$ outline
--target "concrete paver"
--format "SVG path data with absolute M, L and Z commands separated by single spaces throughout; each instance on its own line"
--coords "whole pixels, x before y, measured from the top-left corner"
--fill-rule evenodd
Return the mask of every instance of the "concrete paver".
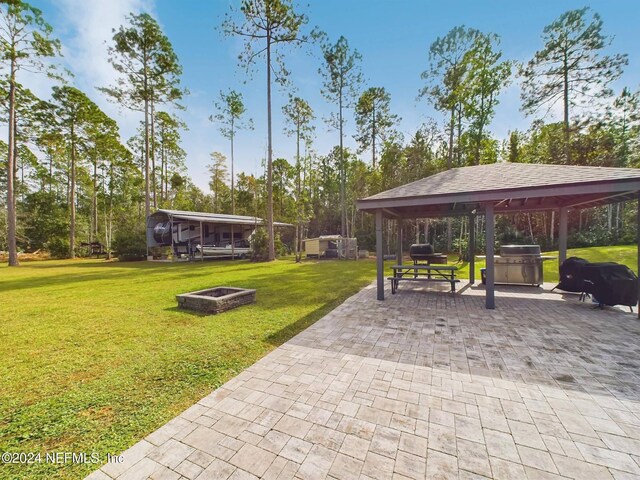
M 375 286 L 371 284 L 317 322 L 123 453 L 124 463 L 104 466 L 87 478 L 111 479 L 308 478 L 572 478 L 630 478 L 640 473 L 640 323 L 635 315 L 619 309 L 594 310 L 575 296 L 549 292 L 550 288 L 498 287 L 495 311 L 484 309 L 483 287 L 463 287 L 459 294 L 405 287 L 382 302 L 375 300 Z

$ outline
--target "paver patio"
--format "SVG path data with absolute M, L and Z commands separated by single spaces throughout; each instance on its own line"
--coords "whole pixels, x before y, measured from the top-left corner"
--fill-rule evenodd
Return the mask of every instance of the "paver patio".
M 401 286 L 399 293 L 377 302 L 375 285 L 370 285 L 313 325 L 123 453 L 125 462 L 105 465 L 87 479 L 167 479 L 314 478 L 433 479 L 442 478 L 617 479 L 640 478 L 640 322 L 635 315 L 619 309 L 592 310 L 590 303 L 579 303 L 577 296 L 560 294 L 529 287 L 498 287 L 496 310 L 485 310 L 482 287 L 467 288 L 455 295 Z

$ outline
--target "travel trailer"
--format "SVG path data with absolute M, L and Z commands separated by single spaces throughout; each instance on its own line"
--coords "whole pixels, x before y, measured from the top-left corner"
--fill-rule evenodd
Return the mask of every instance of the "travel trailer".
M 251 237 L 256 228 L 264 224 L 262 219 L 256 217 L 160 209 L 147 218 L 147 246 L 149 252 L 155 251 L 159 246 L 169 250 L 173 260 L 188 259 L 221 258 L 246 258 L 250 256 L 250 243 Z M 289 224 L 274 222 L 275 226 L 290 226 Z M 149 260 L 154 260 L 156 256 L 148 254 Z

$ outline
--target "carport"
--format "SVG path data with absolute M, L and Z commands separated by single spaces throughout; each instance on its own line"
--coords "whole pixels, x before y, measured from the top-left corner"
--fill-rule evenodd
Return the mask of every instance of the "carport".
M 637 200 L 640 192 L 640 169 L 536 164 L 498 163 L 451 169 L 429 177 L 358 200 L 358 209 L 375 214 L 377 270 L 377 300 L 384 300 L 384 274 L 382 224 L 384 218 L 398 220 L 398 261 L 401 263 L 402 221 L 407 219 L 469 216 L 470 283 L 474 284 L 475 215 L 486 216 L 486 292 L 485 301 L 487 309 L 495 309 L 494 259 L 495 215 L 522 212 L 559 211 L 559 264 L 567 257 L 567 223 L 569 209 L 582 209 L 630 200 Z M 640 226 L 640 201 L 637 220 Z M 640 231 L 638 237 L 638 249 L 640 253 Z M 640 272 L 640 254 L 637 267 Z

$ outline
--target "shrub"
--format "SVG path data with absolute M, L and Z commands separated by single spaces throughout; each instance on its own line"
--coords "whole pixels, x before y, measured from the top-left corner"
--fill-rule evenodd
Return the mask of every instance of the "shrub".
M 69 213 L 66 203 L 66 199 L 62 199 L 54 192 L 37 191 L 26 196 L 21 206 L 21 210 L 25 212 L 22 224 L 24 238 L 19 241 L 19 246 L 27 251 L 47 250 L 53 258 L 69 258 Z
M 289 246 L 282 241 L 280 233 L 276 233 L 275 236 L 274 243 L 276 256 L 284 256 L 290 254 L 291 250 Z
M 69 258 L 70 248 L 69 240 L 65 238 L 53 237 L 49 241 L 45 242 L 43 246 L 49 253 L 53 258 Z
M 268 237 L 265 229 L 259 226 L 253 233 L 250 240 L 251 248 L 251 261 L 264 261 L 268 259 Z
M 145 260 L 146 256 L 146 241 L 143 229 L 137 228 L 138 229 L 126 230 L 119 230 L 115 236 L 112 247 L 119 259 L 122 261 Z

